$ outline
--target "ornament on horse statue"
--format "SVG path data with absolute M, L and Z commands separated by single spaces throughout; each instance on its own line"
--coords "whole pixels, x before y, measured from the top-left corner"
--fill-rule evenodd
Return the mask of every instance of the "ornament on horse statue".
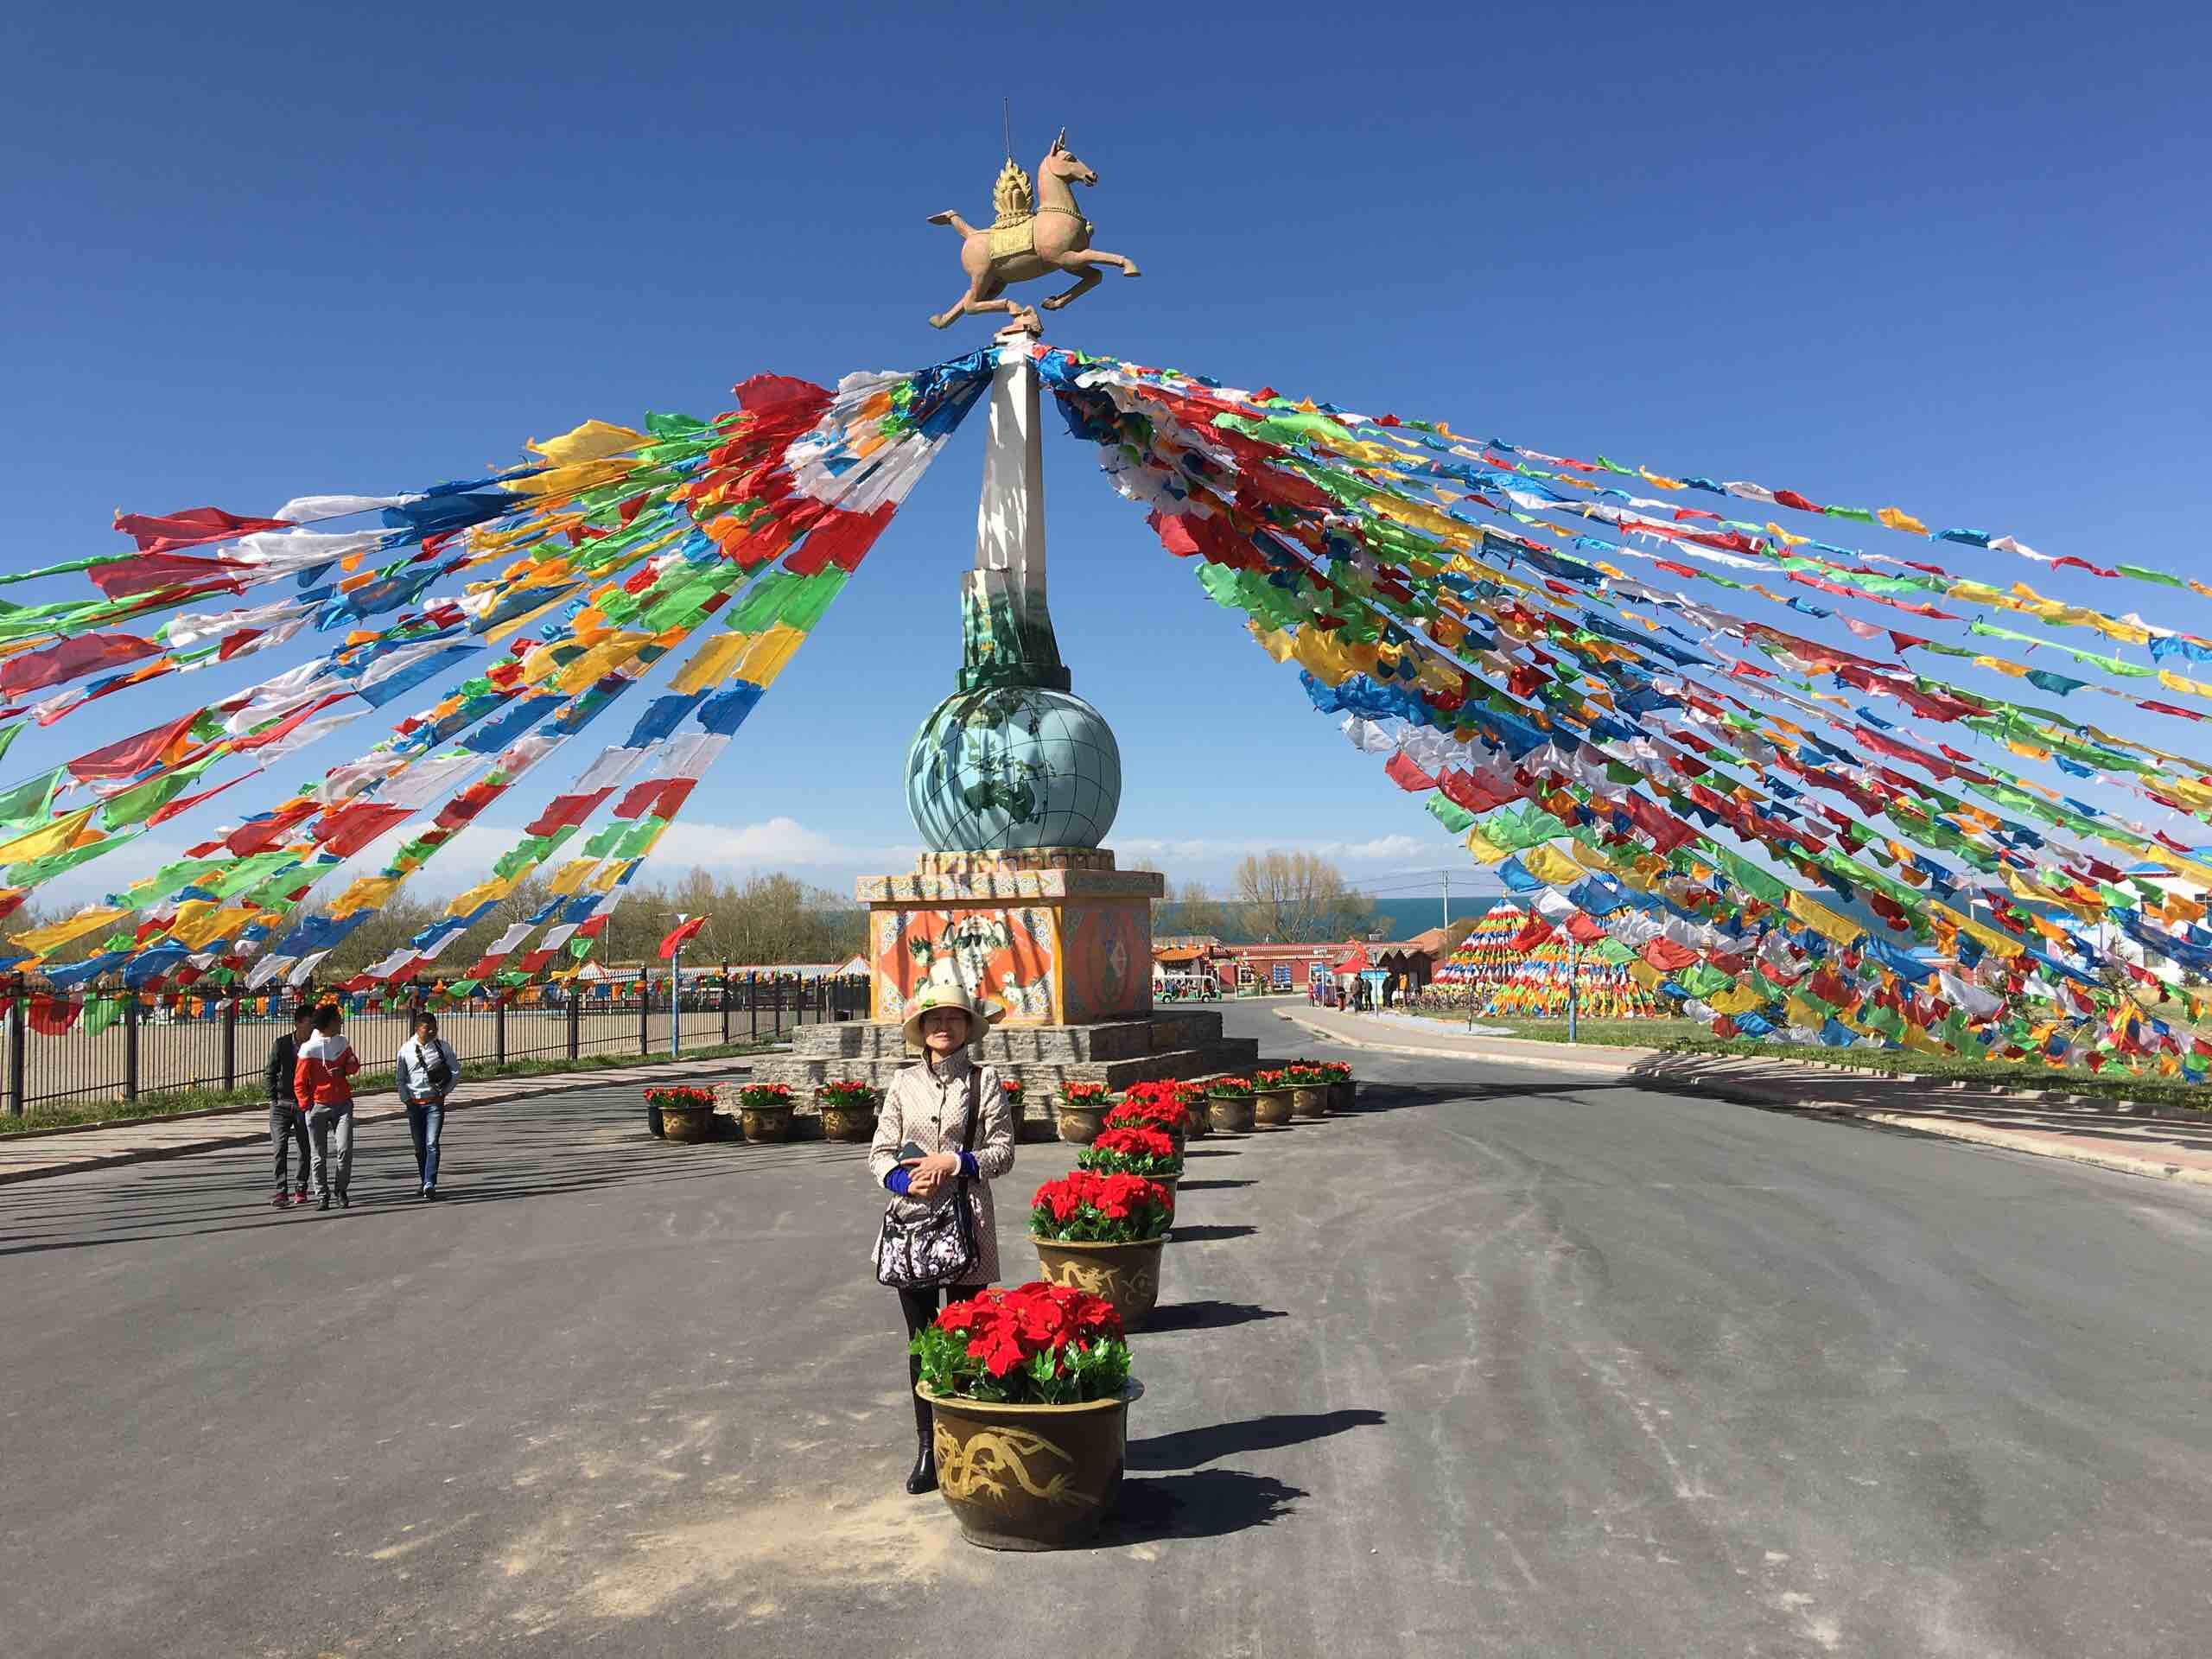
M 1041 302 L 1046 309 L 1061 308 L 1099 283 L 1103 264 L 1117 267 L 1126 277 L 1141 274 L 1126 256 L 1090 248 L 1092 226 L 1075 203 L 1072 185 L 1095 186 L 1098 175 L 1066 149 L 1065 128 L 1038 167 L 1034 196 L 1029 175 L 1008 156 L 994 190 L 995 222 L 989 229 L 977 230 L 953 211 L 931 214 L 928 223 L 950 226 L 963 236 L 961 260 L 970 286 L 955 307 L 929 320 L 941 329 L 962 315 L 1002 310 L 1014 320 L 1009 326 L 1036 331 L 1041 325 L 1035 311 L 1003 296 L 1007 285 L 1043 277 L 1056 269 L 1077 276 L 1075 285 Z

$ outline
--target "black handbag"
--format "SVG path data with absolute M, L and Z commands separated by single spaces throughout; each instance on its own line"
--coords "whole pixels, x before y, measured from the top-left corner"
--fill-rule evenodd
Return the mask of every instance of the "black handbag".
M 899 1217 L 897 1200 L 887 1207 L 874 1255 L 878 1282 L 901 1290 L 932 1287 L 959 1282 L 974 1268 L 980 1255 L 968 1195 L 969 1178 L 957 1177 L 950 1200 L 935 1205 L 923 1217 L 910 1220 Z M 979 1074 L 971 1068 L 968 1092 L 968 1116 L 961 1150 L 971 1154 L 980 1113 Z

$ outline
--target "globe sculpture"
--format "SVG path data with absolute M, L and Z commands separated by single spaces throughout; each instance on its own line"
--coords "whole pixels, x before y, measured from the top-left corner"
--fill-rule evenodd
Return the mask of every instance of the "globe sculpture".
M 906 759 L 906 792 L 910 812 L 928 848 L 939 853 L 1054 847 L 1097 848 L 1109 831 L 1118 810 L 1122 774 L 1118 746 L 1103 716 L 1086 701 L 1068 692 L 1030 686 L 1001 685 L 956 693 L 936 707 L 918 732 Z

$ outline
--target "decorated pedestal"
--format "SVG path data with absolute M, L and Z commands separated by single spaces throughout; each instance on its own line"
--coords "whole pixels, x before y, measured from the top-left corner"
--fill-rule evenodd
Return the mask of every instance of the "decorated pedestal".
M 1152 1010 L 1150 903 L 1162 895 L 1165 879 L 1152 872 L 1116 870 L 1111 852 L 1096 849 L 1044 848 L 982 853 L 923 853 L 912 874 L 862 878 L 856 896 L 868 908 L 873 1018 L 894 1024 L 904 1019 L 908 1001 L 931 979 L 953 979 L 1004 1008 L 1006 1026 L 1077 1025 L 1148 1017 Z

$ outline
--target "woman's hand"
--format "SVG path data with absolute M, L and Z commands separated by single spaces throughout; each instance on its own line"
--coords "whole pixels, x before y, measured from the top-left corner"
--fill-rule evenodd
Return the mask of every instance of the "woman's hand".
M 912 1167 L 908 1189 L 909 1196 L 924 1200 L 933 1199 L 941 1190 L 957 1175 L 962 1163 L 957 1154 L 941 1153 L 924 1159 Z

